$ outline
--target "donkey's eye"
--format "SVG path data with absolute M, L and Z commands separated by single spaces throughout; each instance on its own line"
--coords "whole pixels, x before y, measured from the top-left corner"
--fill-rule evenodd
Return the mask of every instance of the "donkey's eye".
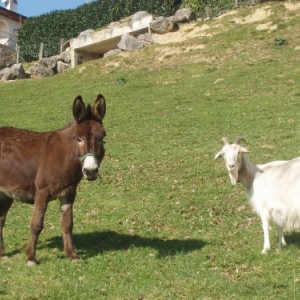
M 76 137 L 75 138 L 79 144 L 83 144 L 84 143 L 83 139 Z

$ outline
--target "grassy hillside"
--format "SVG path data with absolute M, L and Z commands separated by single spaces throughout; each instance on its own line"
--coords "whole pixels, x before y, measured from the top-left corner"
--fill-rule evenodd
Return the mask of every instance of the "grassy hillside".
M 223 161 L 214 161 L 214 156 L 221 148 L 220 140 L 223 135 L 232 140 L 237 134 L 246 138 L 250 161 L 258 163 L 299 156 L 300 126 L 299 118 L 300 98 L 300 41 L 299 37 L 300 5 L 277 2 L 240 9 L 212 21 L 182 25 L 179 32 L 157 38 L 161 44 L 150 45 L 140 50 L 80 65 L 68 73 L 45 79 L 25 80 L 0 84 L 0 126 L 7 125 L 42 131 L 59 128 L 67 124 L 72 117 L 71 109 L 74 98 L 80 93 L 86 103 L 92 103 L 100 91 L 106 96 L 107 112 L 104 122 L 107 131 L 106 146 L 107 153 L 101 167 L 102 180 L 95 182 L 81 181 L 75 206 L 74 244 L 82 260 L 73 264 L 64 257 L 57 201 L 50 203 L 37 249 L 38 266 L 31 268 L 26 267 L 25 251 L 29 236 L 29 225 L 32 207 L 15 202 L 8 216 L 4 234 L 9 260 L 0 261 L 0 299 L 300 299 L 299 233 L 286 233 L 287 247 L 281 252 L 276 251 L 277 242 L 276 229 L 271 232 L 271 251 L 266 255 L 261 255 L 263 236 L 260 221 L 251 209 L 242 186 L 231 187 Z

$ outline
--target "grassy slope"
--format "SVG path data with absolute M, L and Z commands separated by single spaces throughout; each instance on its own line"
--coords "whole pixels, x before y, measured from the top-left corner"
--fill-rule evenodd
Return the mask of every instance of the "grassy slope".
M 233 17 L 251 15 L 259 6 L 238 10 L 236 15 L 208 22 L 210 36 L 199 36 L 184 42 L 162 45 L 151 45 L 139 51 L 97 61 L 81 66 L 66 74 L 46 79 L 28 80 L 0 84 L 0 123 L 35 130 L 49 130 L 64 126 L 71 119 L 71 104 L 77 94 L 81 94 L 86 102 L 92 103 L 99 91 L 106 96 L 108 106 L 105 124 L 107 131 L 107 154 L 102 167 L 102 182 L 89 183 L 84 181 L 80 184 L 75 210 L 74 243 L 83 260 L 78 263 L 70 263 L 64 256 L 58 219 L 58 206 L 55 201 L 49 205 L 37 252 L 40 263 L 36 268 L 26 268 L 25 263 L 25 251 L 29 234 L 28 229 L 32 208 L 16 202 L 8 215 L 5 231 L 6 249 L 12 258 L 0 262 L 0 299 L 291 299 L 300 297 L 299 234 L 287 234 L 288 247 L 280 253 L 276 252 L 276 231 L 271 232 L 272 251 L 267 255 L 261 255 L 262 235 L 260 221 L 252 212 L 241 186 L 231 187 L 223 162 L 212 159 L 220 147 L 219 141 L 222 135 L 232 139 L 239 134 L 248 141 L 247 148 L 251 149 L 250 160 L 260 163 L 277 159 L 287 159 L 299 155 L 299 101 L 300 97 L 299 70 L 299 11 L 286 10 L 282 2 L 269 4 L 273 13 L 266 21 L 241 24 L 232 21 Z M 256 25 L 267 22 L 277 23 L 278 29 L 273 31 L 257 31 Z M 274 38 L 285 38 L 289 45 L 275 46 Z M 117 84 L 119 78 L 125 78 L 128 84 Z M 203 24 L 195 23 L 195 29 Z

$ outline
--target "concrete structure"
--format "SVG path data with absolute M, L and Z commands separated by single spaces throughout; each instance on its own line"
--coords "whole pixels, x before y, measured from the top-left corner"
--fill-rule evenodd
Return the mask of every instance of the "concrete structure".
M 110 50 L 117 49 L 122 35 L 129 33 L 133 35 L 137 35 L 149 32 L 149 25 L 153 20 L 153 16 L 145 12 L 140 12 L 134 15 L 133 14 L 131 21 L 126 22 L 122 23 L 112 23 L 106 28 L 98 31 L 83 33 L 79 37 L 71 39 L 68 43 L 70 47 L 71 63 L 71 67 L 73 68 L 79 64 L 93 59 L 101 58 L 104 54 Z

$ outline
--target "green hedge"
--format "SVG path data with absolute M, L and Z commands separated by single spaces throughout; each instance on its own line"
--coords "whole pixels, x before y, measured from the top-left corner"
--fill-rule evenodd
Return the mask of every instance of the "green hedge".
M 139 11 L 144 11 L 159 16 L 171 16 L 178 9 L 182 1 L 166 0 L 97 0 L 87 4 L 85 4 L 73 10 L 66 10 L 56 11 L 36 17 L 27 18 L 26 22 L 19 31 L 18 36 L 18 43 L 20 47 L 20 57 L 21 61 L 30 61 L 38 59 L 39 47 L 40 43 L 44 42 L 44 56 L 51 56 L 59 53 L 59 42 L 62 37 L 65 40 L 78 36 L 79 33 L 87 29 L 96 29 L 105 26 L 114 21 L 118 21 L 123 18 Z

